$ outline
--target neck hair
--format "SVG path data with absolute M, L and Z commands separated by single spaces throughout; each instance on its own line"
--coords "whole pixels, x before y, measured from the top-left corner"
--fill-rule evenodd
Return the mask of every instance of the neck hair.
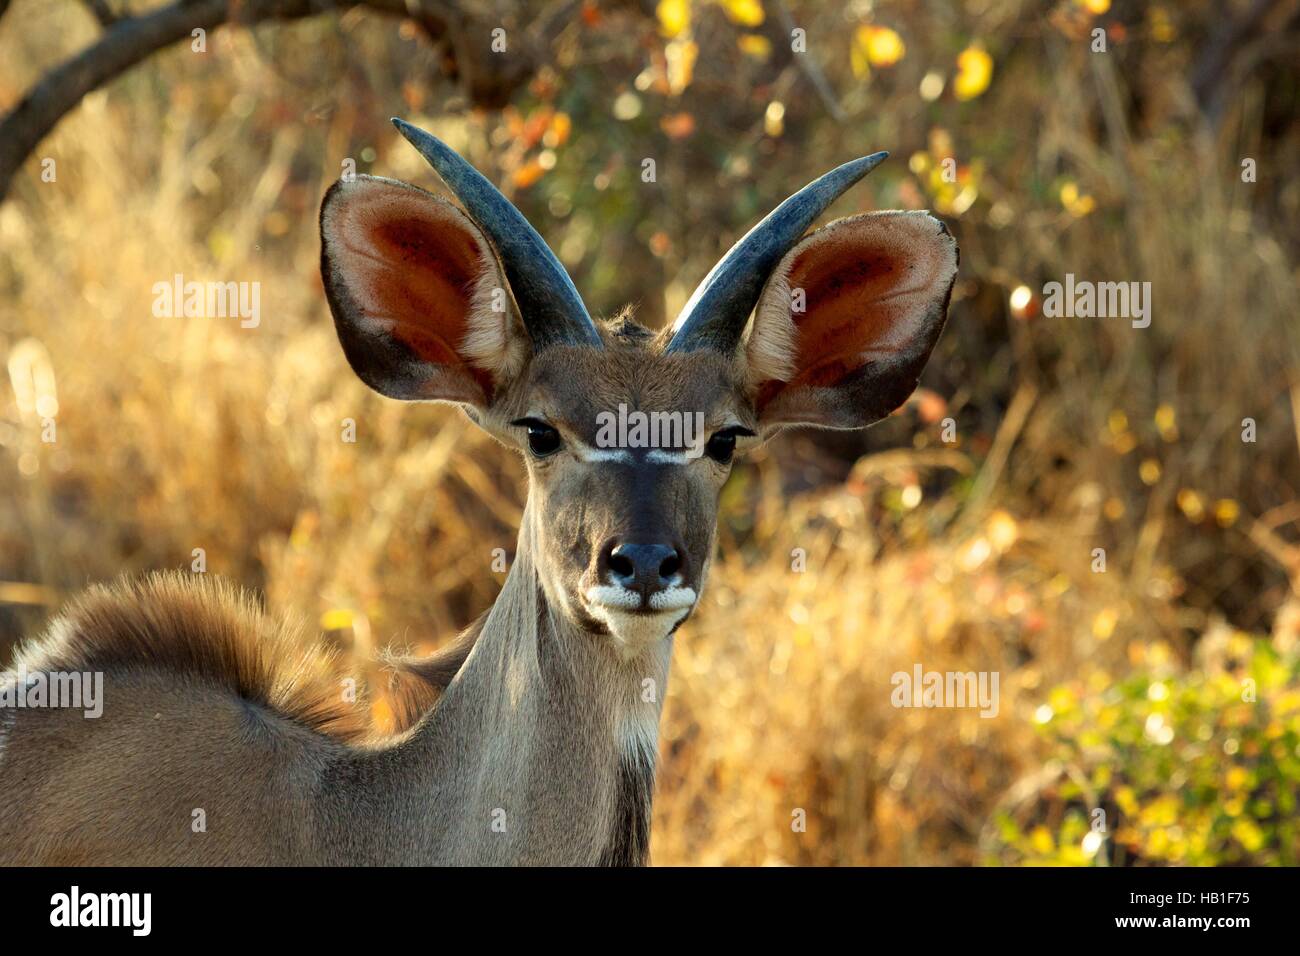
M 385 840 L 404 844 L 397 855 L 457 862 L 635 865 L 647 860 L 659 721 L 673 643 L 670 636 L 632 659 L 622 660 L 608 635 L 590 633 L 548 600 L 536 554 L 532 500 L 522 522 L 516 557 L 504 585 L 462 667 L 434 709 L 398 744 L 373 753 L 362 776 L 375 775 L 376 785 L 409 810 L 396 815 L 409 821 L 415 835 L 390 834 Z

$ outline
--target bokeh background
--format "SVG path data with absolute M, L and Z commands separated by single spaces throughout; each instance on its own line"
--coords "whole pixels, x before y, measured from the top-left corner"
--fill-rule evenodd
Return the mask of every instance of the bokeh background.
M 491 570 L 493 548 L 512 550 L 525 488 L 522 464 L 447 407 L 401 405 L 370 394 L 350 372 L 337 345 L 318 275 L 317 206 L 344 164 L 434 187 L 434 175 L 387 123 L 397 113 L 447 139 L 505 189 L 556 249 L 595 312 L 632 304 L 652 327 L 670 319 L 720 253 L 782 198 L 835 164 L 886 147 L 893 157 L 833 209 L 931 208 L 951 225 L 963 254 L 948 327 L 915 398 L 867 433 L 789 433 L 739 465 L 724 492 L 718 559 L 698 617 L 678 636 L 663 731 L 652 858 L 660 864 L 1295 864 L 1300 853 L 1300 338 L 1295 313 L 1298 210 L 1297 3 L 1289 0 L 995 0 L 428 2 L 359 4 L 199 0 L 190 6 L 211 19 L 204 53 L 174 42 L 87 94 L 15 172 L 0 210 L 0 660 L 86 583 L 156 568 L 187 568 L 200 547 L 212 572 L 259 590 L 274 611 L 303 616 L 348 652 L 435 648 L 492 602 L 504 576 Z M 145 0 L 0 1 L 0 111 L 11 110 L 52 68 L 166 5 Z M 998 671 L 1000 712 L 894 709 L 889 676 L 920 662 L 927 670 Z M 1152 283 L 1152 323 L 1044 317 L 1042 286 L 1069 273 L 1082 279 Z M 261 283 L 262 322 L 154 318 L 152 285 L 173 277 Z M 358 422 L 356 444 L 340 441 L 343 418 Z M 489 50 L 495 28 L 505 29 L 507 53 Z M 642 159 L 656 160 L 656 183 L 642 182 Z

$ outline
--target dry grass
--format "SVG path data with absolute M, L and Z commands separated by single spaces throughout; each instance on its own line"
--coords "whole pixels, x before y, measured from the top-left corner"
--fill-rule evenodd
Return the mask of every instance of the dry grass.
M 1062 70 L 1050 90 L 1008 70 L 986 105 L 990 116 L 1032 110 L 1054 118 L 995 196 L 1051 154 L 1071 156 L 1107 213 L 1071 220 L 1054 200 L 1025 204 L 1013 222 L 961 231 L 964 275 L 933 383 L 963 426 L 959 444 L 944 446 L 926 409 L 905 410 L 872 441 L 897 449 L 861 455 L 847 480 L 826 482 L 828 445 L 787 437 L 739 471 L 725 494 L 721 553 L 697 621 L 679 636 L 665 720 L 653 855 L 658 863 L 976 863 L 993 808 L 1045 758 L 1031 718 L 1051 687 L 1091 665 L 1119 674 L 1137 664 L 1185 670 L 1195 638 L 1219 621 L 1291 640 L 1284 614 L 1300 583 L 1296 535 L 1298 357 L 1289 238 L 1260 215 L 1234 178 L 1235 144 L 1139 138 L 1105 149 L 1081 134 L 1087 70 Z M 190 566 L 193 548 L 205 548 L 208 570 L 264 589 L 272 609 L 304 616 L 367 650 L 391 641 L 432 648 L 494 598 L 493 548 L 511 550 L 523 492 L 521 465 L 450 409 L 399 406 L 370 394 L 345 367 L 316 276 L 315 203 L 336 170 L 320 161 L 321 145 L 348 142 L 350 113 L 301 133 L 292 121 L 265 137 L 210 104 L 276 81 L 239 41 L 214 79 L 174 52 L 150 62 L 113 95 L 92 95 L 41 149 L 60 158 L 58 188 L 29 179 L 0 210 L 0 353 L 10 377 L 0 399 L 0 645 L 30 631 L 80 586 L 132 570 Z M 1121 323 L 1008 322 L 1005 288 L 1068 272 L 1096 279 L 1148 279 L 1156 290 L 1156 322 L 1142 334 Z M 1002 683 L 1000 716 L 892 708 L 889 676 L 920 661 L 929 670 L 998 670 Z M 153 318 L 151 285 L 180 271 L 187 277 L 261 281 L 263 324 Z M 23 82 L 49 54 L 19 42 L 13 22 L 0 29 L 0 56 Z M 387 174 L 419 176 L 397 146 L 374 165 Z M 170 110 L 146 83 L 171 76 Z M 1108 548 L 1108 574 L 1091 572 L 1092 548 Z M 1258 442 L 1241 444 L 1242 418 L 1258 421 Z M 357 444 L 339 441 L 343 418 L 358 422 Z M 54 416 L 58 441 L 42 443 L 43 416 Z M 795 809 L 807 810 L 807 833 L 791 831 Z M 806 571 L 791 570 L 793 548 L 806 552 Z

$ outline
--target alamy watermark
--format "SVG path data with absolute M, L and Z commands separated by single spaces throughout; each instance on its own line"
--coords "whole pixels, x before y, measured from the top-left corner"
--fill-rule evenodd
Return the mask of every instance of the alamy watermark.
M 979 708 L 981 718 L 995 718 L 999 711 L 999 672 L 954 672 L 924 671 L 923 666 L 917 662 L 911 672 L 899 671 L 891 676 L 891 704 L 897 708 Z
M 239 318 L 241 328 L 256 328 L 260 323 L 260 283 L 256 281 L 200 282 L 188 281 L 179 272 L 169 281 L 155 282 L 151 288 L 154 298 L 152 313 L 156 318 Z
M 82 709 L 85 718 L 98 719 L 103 713 L 103 672 L 73 672 L 41 671 L 29 672 L 21 670 L 0 673 L 0 710 L 11 708 L 22 709 Z
M 1048 318 L 1129 318 L 1133 328 L 1147 328 L 1151 322 L 1151 282 L 1094 282 L 1086 280 L 1076 280 L 1073 273 L 1067 273 L 1064 283 L 1054 281 L 1044 284 L 1042 312 Z
M 596 414 L 597 427 L 596 446 L 603 449 L 645 448 L 674 450 L 688 459 L 699 458 L 704 452 L 706 441 L 704 417 L 703 412 L 647 412 L 635 410 L 629 412 L 625 403 L 620 403 L 617 413 L 606 411 Z
M 68 893 L 56 893 L 51 898 L 50 925 L 57 928 L 96 927 L 119 927 L 131 929 L 134 936 L 148 936 L 151 931 L 151 910 L 152 894 L 148 892 L 97 893 L 81 891 L 79 885 L 72 885 Z

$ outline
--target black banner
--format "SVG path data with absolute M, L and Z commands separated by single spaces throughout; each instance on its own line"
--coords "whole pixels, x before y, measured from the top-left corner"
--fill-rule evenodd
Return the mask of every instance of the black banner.
M 945 869 L 807 870 L 785 869 L 651 869 L 611 873 L 591 871 L 381 869 L 377 870 L 19 869 L 0 871 L 0 908 L 8 944 L 37 936 L 136 941 L 327 941 L 358 944 L 372 932 L 437 926 L 439 936 L 453 923 L 508 934 L 516 928 L 538 934 L 546 927 L 635 928 L 638 936 L 663 922 L 725 928 L 728 935 L 765 934 L 775 926 L 814 936 L 851 932 L 854 939 L 901 938 L 979 942 L 990 938 L 1053 941 L 1135 937 L 1181 944 L 1196 936 L 1227 945 L 1249 933 L 1281 930 L 1285 906 L 1295 898 L 1293 872 L 1258 869 Z

